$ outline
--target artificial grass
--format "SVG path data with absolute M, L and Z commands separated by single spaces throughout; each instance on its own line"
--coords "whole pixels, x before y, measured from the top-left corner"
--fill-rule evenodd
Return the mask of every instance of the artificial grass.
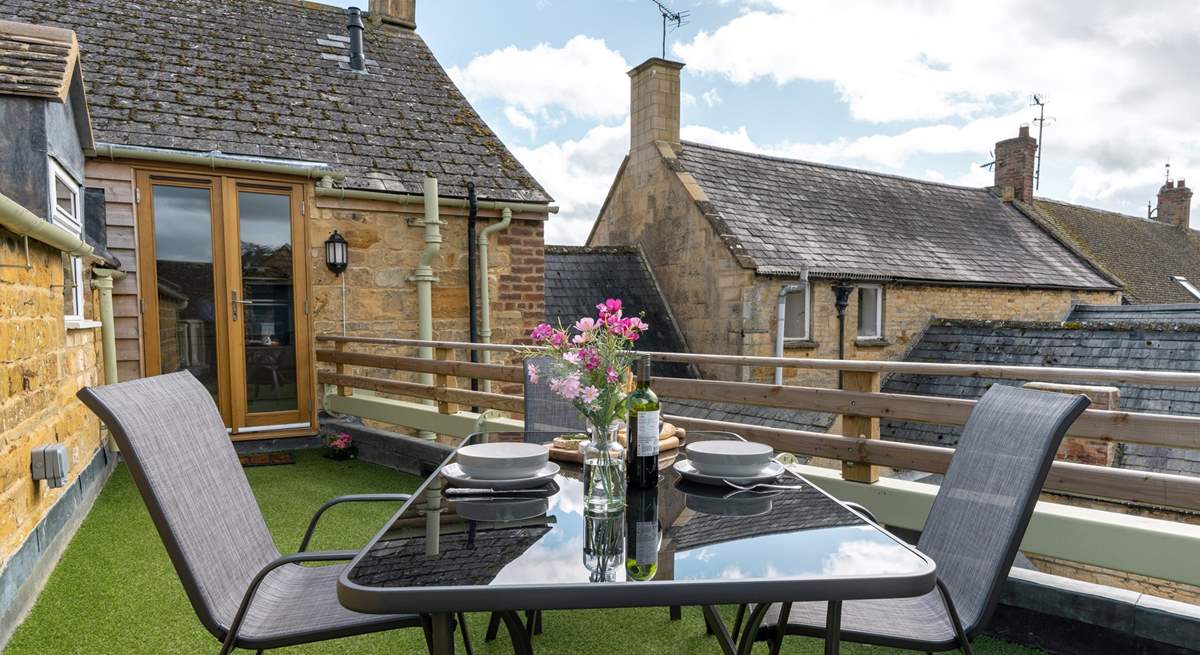
M 115 472 L 58 565 L 33 610 L 3 652 L 8 655 L 215 653 L 220 644 L 202 628 L 195 616 L 125 467 Z M 417 478 L 358 461 L 334 462 L 311 452 L 299 452 L 296 465 L 247 468 L 247 474 L 269 526 L 283 552 L 295 551 L 311 513 L 329 497 L 350 493 L 411 491 L 418 482 Z M 699 609 L 685 608 L 683 621 L 670 622 L 664 609 L 547 612 L 544 619 L 545 633 L 535 638 L 535 652 L 549 654 L 621 653 L 625 654 L 720 653 L 716 642 L 706 637 Z M 396 509 L 390 503 L 337 506 L 321 521 L 312 549 L 353 549 L 361 546 Z M 345 655 L 426 652 L 423 637 L 416 628 L 270 651 L 282 655 L 337 653 Z M 475 613 L 468 618 L 475 653 L 494 655 L 512 652 L 505 636 L 489 645 L 482 642 L 488 616 Z M 1031 654 L 1035 651 L 981 637 L 974 650 L 981 655 Z M 820 641 L 793 637 L 785 641 L 784 652 L 793 655 L 824 652 Z M 844 644 L 841 651 L 847 655 L 892 653 L 896 650 Z M 758 644 L 754 653 L 766 653 L 765 644 Z M 728 622 L 732 623 L 732 608 L 725 608 Z

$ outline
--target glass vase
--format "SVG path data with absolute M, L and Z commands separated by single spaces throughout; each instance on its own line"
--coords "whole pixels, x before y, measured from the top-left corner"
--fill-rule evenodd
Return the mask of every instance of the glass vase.
M 607 514 L 618 513 L 624 510 L 626 489 L 625 464 L 625 448 L 618 442 L 617 435 L 618 426 L 615 422 L 606 426 L 597 426 L 588 422 L 589 440 L 582 444 L 585 511 L 595 514 Z
M 619 514 L 597 515 L 584 513 L 584 537 L 583 562 L 590 574 L 588 579 L 592 582 L 612 582 L 616 580 L 617 571 L 621 568 L 625 535 L 624 530 L 625 526 L 623 518 Z

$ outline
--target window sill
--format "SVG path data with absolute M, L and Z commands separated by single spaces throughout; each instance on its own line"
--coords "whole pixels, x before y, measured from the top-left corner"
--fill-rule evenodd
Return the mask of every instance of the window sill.
M 69 318 L 64 321 L 67 330 L 93 329 L 102 327 L 102 323 L 94 320 Z
M 815 349 L 819 346 L 816 341 L 805 339 L 784 339 L 784 350 L 793 349 Z
M 885 347 L 893 344 L 885 338 L 875 337 L 870 338 L 856 338 L 855 343 L 856 347 L 863 348 Z

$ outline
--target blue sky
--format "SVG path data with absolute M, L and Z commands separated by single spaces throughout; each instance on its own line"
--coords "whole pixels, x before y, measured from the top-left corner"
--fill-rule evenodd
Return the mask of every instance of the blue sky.
M 1036 90 L 1049 98 L 1040 195 L 1143 216 L 1162 181 L 1167 160 L 1176 177 L 1200 179 L 1200 66 L 1200 3 L 1096 1 L 882 2 L 826 0 L 675 0 L 668 5 L 691 11 L 691 22 L 668 36 L 668 57 L 684 62 L 682 119 L 684 139 L 959 184 L 988 185 L 992 174 L 981 168 L 996 140 L 1015 136 L 1018 126 L 1035 118 L 1028 96 Z M 477 110 L 556 199 L 563 211 L 548 226 L 548 243 L 581 243 L 627 148 L 628 68 L 662 52 L 659 12 L 649 0 L 418 0 L 418 30 Z M 1193 208 L 1193 226 L 1200 227 L 1200 209 Z

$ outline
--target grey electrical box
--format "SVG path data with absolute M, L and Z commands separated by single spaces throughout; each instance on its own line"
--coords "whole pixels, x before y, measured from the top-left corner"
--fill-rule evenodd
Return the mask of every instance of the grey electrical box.
M 69 474 L 69 460 L 66 448 L 63 444 L 38 446 L 32 450 L 32 458 L 31 467 L 33 480 L 46 480 L 51 488 L 57 488 L 65 485 Z

